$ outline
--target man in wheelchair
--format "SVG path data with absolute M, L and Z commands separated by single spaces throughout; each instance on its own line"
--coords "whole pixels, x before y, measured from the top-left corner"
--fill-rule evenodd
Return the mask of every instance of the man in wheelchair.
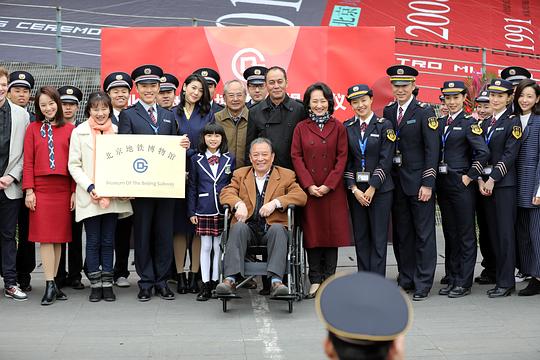
M 273 165 L 275 155 L 270 140 L 263 138 L 256 138 L 250 145 L 249 156 L 252 166 L 237 169 L 234 173 L 230 184 L 221 190 L 220 201 L 222 205 L 227 205 L 234 210 L 234 216 L 231 222 L 228 239 L 224 251 L 223 271 L 224 281 L 217 286 L 216 291 L 218 295 L 229 295 L 235 291 L 235 284 L 237 275 L 244 275 L 244 258 L 249 245 L 266 245 L 268 254 L 267 271 L 272 283 L 271 297 L 288 295 L 289 291 L 282 280 L 286 270 L 288 245 L 287 220 L 287 209 L 289 205 L 304 206 L 307 200 L 307 196 L 296 181 L 295 173 L 288 169 Z

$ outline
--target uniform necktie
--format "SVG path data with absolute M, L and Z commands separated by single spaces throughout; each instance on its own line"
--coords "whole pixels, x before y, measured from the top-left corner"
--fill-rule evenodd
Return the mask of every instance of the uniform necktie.
M 494 126 L 496 122 L 496 119 L 493 115 L 490 122 L 490 127 Z
M 453 122 L 453 120 L 452 116 L 448 116 L 447 123 L 446 121 L 446 126 L 450 126 Z
M 47 142 L 49 153 L 49 165 L 50 169 L 55 169 L 55 164 L 54 147 L 53 136 L 52 125 L 51 125 L 49 120 L 44 120 L 41 127 L 40 132 L 41 137 L 45 138 L 46 136 L 47 138 Z
M 151 106 L 148 110 L 148 111 L 150 118 L 154 125 L 158 124 L 157 123 L 157 120 L 153 112 L 154 112 L 153 106 L 152 108 Z
M 398 126 L 399 125 L 403 118 L 403 108 L 401 107 L 399 107 L 397 122 Z
M 360 126 L 360 130 L 363 134 L 366 131 L 367 127 L 367 123 L 363 122 L 362 122 Z
M 215 165 L 219 163 L 219 157 L 217 155 L 213 155 L 208 158 L 208 162 L 210 166 Z

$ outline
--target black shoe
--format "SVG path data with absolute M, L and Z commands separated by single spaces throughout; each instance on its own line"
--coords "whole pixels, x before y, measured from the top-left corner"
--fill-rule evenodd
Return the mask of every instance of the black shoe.
M 189 293 L 197 294 L 199 291 L 198 278 L 199 280 L 199 273 L 195 273 L 189 272 L 188 275 L 188 284 L 187 289 Z
M 471 292 L 471 287 L 467 288 L 459 286 L 456 286 L 449 292 L 448 297 L 451 298 L 458 298 L 463 297 L 470 294 Z
M 422 301 L 427 299 L 428 295 L 429 292 L 425 291 L 418 291 L 413 294 L 413 298 L 411 298 L 415 301 Z
M 449 279 L 448 275 L 446 275 L 440 280 L 440 284 L 444 285 L 448 285 L 449 283 Z
M 152 296 L 151 288 L 145 289 L 141 288 L 137 296 L 137 297 L 140 302 L 145 302 L 150 300 Z
M 111 286 L 106 286 L 102 287 L 102 295 L 104 300 L 108 302 L 111 302 L 116 300 L 116 297 L 113 291 L 113 288 L 111 283 Z
M 438 294 L 444 296 L 448 296 L 450 292 L 451 292 L 454 287 L 453 285 L 448 285 L 448 286 L 439 290 Z
M 50 305 L 54 303 L 56 299 L 56 291 L 54 281 L 46 281 L 46 286 L 45 293 L 41 301 L 41 305 Z
M 506 288 L 500 287 L 496 287 L 489 292 L 488 295 L 489 298 L 494 298 L 510 296 L 511 294 L 515 289 L 515 287 L 510 287 Z
M 99 302 L 103 297 L 103 292 L 102 287 L 91 287 L 91 292 L 89 296 L 89 301 L 92 302 Z
M 185 272 L 183 272 L 178 274 L 177 275 L 177 293 L 181 294 L 185 294 L 188 292 L 187 287 L 187 280 Z
M 203 283 L 201 287 L 201 290 L 197 296 L 196 300 L 199 301 L 206 301 L 210 299 L 211 297 L 211 283 L 209 282 L 205 282 L 207 283 Z
M 479 284 L 482 285 L 494 284 L 496 283 L 494 278 L 491 277 L 484 274 L 481 274 L 481 275 L 475 278 L 474 281 Z
M 156 286 L 155 289 L 155 294 L 160 296 L 162 299 L 169 300 L 173 300 L 175 299 L 175 295 L 174 294 L 167 286 L 159 287 Z
M 526 288 L 523 289 L 518 292 L 518 296 L 532 296 L 538 294 L 540 294 L 540 281 L 537 279 L 533 277 L 529 282 L 529 283 Z
M 214 280 L 216 281 L 212 280 L 210 281 L 211 287 L 212 292 L 214 290 L 215 290 L 219 282 L 220 281 Z
M 71 288 L 77 290 L 81 290 L 85 289 L 85 287 L 83 283 L 78 279 L 76 279 L 70 282 L 72 283 L 70 284 Z
M 413 292 L 415 290 L 414 285 L 398 285 L 407 293 Z
M 67 295 L 60 289 L 58 288 L 56 284 L 54 284 L 56 293 L 56 300 L 64 301 L 68 299 Z

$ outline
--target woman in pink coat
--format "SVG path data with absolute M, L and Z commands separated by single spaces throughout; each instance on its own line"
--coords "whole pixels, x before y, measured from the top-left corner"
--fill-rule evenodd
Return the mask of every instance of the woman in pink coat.
M 314 297 L 321 283 L 335 272 L 338 258 L 338 247 L 351 245 L 351 241 L 346 193 L 343 181 L 343 176 L 347 160 L 348 146 L 347 134 L 343 125 L 332 116 L 334 108 L 333 94 L 330 88 L 324 83 L 315 83 L 307 88 L 303 100 L 305 108 L 309 116 L 296 126 L 293 137 L 291 151 L 292 160 L 300 185 L 309 194 L 307 204 L 303 210 L 302 223 L 304 234 L 304 245 L 308 255 L 310 287 L 308 297 Z

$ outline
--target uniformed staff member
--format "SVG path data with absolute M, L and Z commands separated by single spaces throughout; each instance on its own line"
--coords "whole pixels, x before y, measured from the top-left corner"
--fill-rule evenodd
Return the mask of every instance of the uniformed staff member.
M 473 280 L 477 251 L 474 215 L 475 209 L 475 185 L 473 181 L 479 177 L 489 157 L 489 151 L 482 136 L 482 130 L 473 118 L 464 113 L 464 105 L 467 95 L 467 90 L 463 81 L 446 81 L 441 89 L 448 112 L 447 116 L 439 118 L 439 134 L 441 138 L 441 147 L 436 185 L 437 199 L 440 208 L 445 242 L 445 263 L 447 271 L 448 281 L 447 287 L 440 289 L 439 294 L 453 298 L 458 298 L 470 294 Z
M 396 100 L 384 108 L 384 117 L 393 123 L 397 135 L 396 150 L 393 160 L 394 165 L 393 178 L 395 184 L 393 214 L 394 241 L 398 247 L 396 255 L 398 261 L 400 286 L 406 290 L 414 290 L 413 300 L 422 300 L 426 299 L 432 286 L 436 263 L 435 214 L 435 202 L 432 190 L 435 185 L 439 149 L 438 122 L 432 108 L 416 99 L 412 93 L 415 87 L 415 78 L 419 73 L 413 68 L 402 65 L 396 65 L 387 69 Z
M 482 285 L 491 284 L 495 284 L 495 255 L 493 247 L 493 242 L 489 237 L 489 231 L 487 223 L 487 216 L 483 204 L 483 197 L 480 193 L 478 188 L 476 186 L 476 218 L 478 230 L 478 237 L 479 245 L 482 256 L 481 266 L 484 268 L 481 272 L 479 276 L 475 277 L 475 282 Z M 489 92 L 485 90 L 479 93 L 475 100 L 476 105 L 475 109 L 478 116 L 477 124 L 481 127 L 484 121 L 489 121 L 489 118 L 494 114 L 489 103 Z
M 157 104 L 162 107 L 168 110 L 172 109 L 176 95 L 176 90 L 179 85 L 179 81 L 173 74 L 164 73 L 160 80 L 160 88 L 159 92 L 157 96 Z
M 221 104 L 217 103 L 214 99 L 215 91 L 218 84 L 220 80 L 220 76 L 218 72 L 213 69 L 209 68 L 200 68 L 192 73 L 202 76 L 206 81 L 210 94 L 211 113 L 214 114 L 220 111 L 224 108 Z
M 484 121 L 482 128 L 485 139 L 491 154 L 487 165 L 484 169 L 482 178 L 478 180 L 479 189 L 483 197 L 483 205 L 486 212 L 490 239 L 493 241 L 496 263 L 496 287 L 487 291 L 490 298 L 509 296 L 514 291 L 515 285 L 514 271 L 515 265 L 515 227 L 517 207 L 516 198 L 516 172 L 515 161 L 517 157 L 520 145 L 522 133 L 520 118 L 513 116 L 507 107 L 512 96 L 513 88 L 510 82 L 500 79 L 493 79 L 488 87 L 490 102 L 494 114 L 489 121 Z
M 77 126 L 82 122 L 77 120 L 77 113 L 79 109 L 80 102 L 82 101 L 83 95 L 82 91 L 78 88 L 74 86 L 63 86 L 57 89 L 61 97 L 63 114 L 66 121 L 71 123 L 76 126 Z
M 345 122 L 348 137 L 349 151 L 347 167 L 344 175 L 346 185 L 351 192 L 349 199 L 349 206 L 351 213 L 357 259 L 358 270 L 375 272 L 384 276 L 386 272 L 386 261 L 388 234 L 388 226 L 392 202 L 392 192 L 394 184 L 390 174 L 392 167 L 392 159 L 395 149 L 396 136 L 392 124 L 389 120 L 377 117 L 372 110 L 373 92 L 367 85 L 359 84 L 349 88 L 347 92 L 347 99 L 355 112 L 355 116 Z
M 169 300 L 174 299 L 174 294 L 168 287 L 166 282 L 172 261 L 173 216 L 174 200 L 166 198 L 146 198 L 142 196 L 131 200 L 134 212 L 133 218 L 135 247 L 135 266 L 140 279 L 138 283 L 140 290 L 137 297 L 142 302 L 150 300 L 153 288 L 161 298 Z M 142 65 L 133 70 L 131 76 L 135 82 L 137 91 L 140 97 L 139 101 L 120 113 L 119 134 L 176 135 L 177 131 L 173 113 L 156 104 L 156 98 L 159 91 L 159 83 L 163 73 L 162 69 L 154 65 Z M 189 149 L 189 140 L 185 135 L 179 138 L 180 146 Z
M 265 77 L 268 70 L 265 66 L 253 66 L 248 68 L 243 72 L 243 76 L 247 83 L 247 87 L 250 99 L 246 104 L 247 107 L 250 108 L 261 102 L 261 101 L 265 99 L 268 93 L 265 84 Z
M 132 215 L 118 220 L 116 225 L 114 249 L 115 254 L 114 275 L 114 282 L 117 287 L 129 287 L 130 285 L 127 279 L 130 273 L 128 269 L 129 262 L 130 244 L 132 225 Z M 110 116 L 113 123 L 118 126 L 119 113 L 128 106 L 128 100 L 133 84 L 132 78 L 126 72 L 113 72 L 106 77 L 103 84 L 103 90 L 108 94 L 111 99 L 113 108 L 113 112 Z
M 31 274 L 34 269 L 36 264 L 35 251 L 35 244 L 28 241 L 29 209 L 25 206 L 20 206 L 18 217 L 18 233 L 17 256 L 16 260 L 17 280 L 23 293 L 33 290 L 30 284 L 31 278 Z M 36 116 L 34 112 L 29 111 L 28 106 L 35 81 L 32 75 L 25 71 L 13 71 L 9 76 L 8 90 L 7 97 L 11 102 L 24 108 L 28 112 L 30 122 L 36 121 Z
M 513 95 L 517 86 L 521 80 L 528 79 L 532 77 L 531 73 L 526 69 L 522 67 L 516 66 L 505 67 L 501 72 L 501 79 L 508 81 L 512 84 L 513 88 L 512 97 L 509 107 L 512 113 L 515 111 L 513 100 Z M 525 281 L 525 276 L 521 274 L 517 274 L 522 277 L 518 280 L 519 276 L 516 275 L 516 280 L 521 281 Z
M 286 92 L 288 83 L 285 69 L 277 66 L 270 67 L 266 75 L 265 82 L 269 95 L 267 98 L 258 105 L 250 109 L 248 126 L 246 144 L 250 144 L 253 140 L 259 137 L 263 137 L 267 138 L 272 142 L 275 153 L 275 159 L 274 164 L 280 166 L 293 169 L 290 153 L 292 138 L 296 124 L 304 119 L 306 115 L 303 104 L 299 101 L 290 98 Z M 249 159 L 245 158 L 245 164 L 249 163 Z
M 444 96 L 440 94 L 439 99 L 441 103 L 439 109 L 439 113 L 438 113 L 440 117 L 447 116 L 448 114 L 448 108 L 445 102 Z
M 327 280 L 321 287 L 316 300 L 316 309 L 319 317 L 328 331 L 328 336 L 324 343 L 324 350 L 329 359 L 352 360 L 401 360 L 405 359 L 404 348 L 405 335 L 412 324 L 412 307 L 408 298 L 394 283 L 376 274 L 366 272 L 350 273 L 339 273 Z
M 128 102 L 133 83 L 130 75 L 124 72 L 113 72 L 106 77 L 103 84 L 103 90 L 110 96 L 113 107 L 113 114 L 111 114 L 111 119 L 114 125 L 118 125 L 118 120 L 120 112 L 128 106 Z
M 62 252 L 58 272 L 55 279 L 57 286 L 61 288 L 65 286 L 69 286 L 77 290 L 81 290 L 85 288 L 84 284 L 81 281 L 82 277 L 81 273 L 83 269 L 82 242 L 82 222 L 76 222 L 74 211 L 72 214 L 72 240 L 67 246 L 67 267 L 68 271 L 66 273 L 66 244 L 62 244 Z M 83 97 L 82 91 L 78 88 L 74 86 L 63 86 L 58 89 L 62 104 L 62 109 L 65 122 L 78 126 L 81 122 L 77 120 L 77 113 Z

